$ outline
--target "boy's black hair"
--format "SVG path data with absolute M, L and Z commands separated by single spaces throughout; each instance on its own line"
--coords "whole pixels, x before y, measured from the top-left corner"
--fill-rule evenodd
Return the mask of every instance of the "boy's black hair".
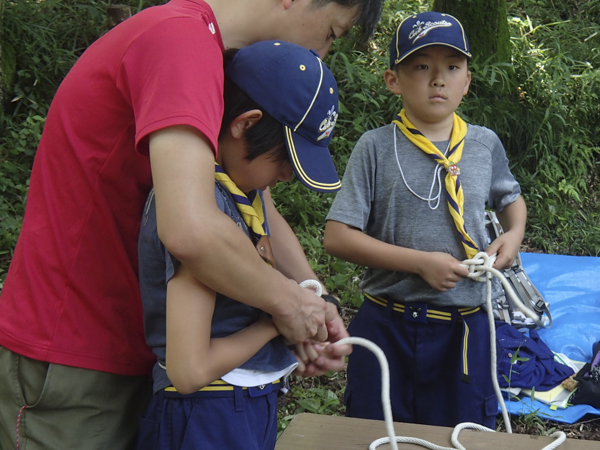
M 223 136 L 234 119 L 245 112 L 255 109 L 261 110 L 263 114 L 260 120 L 253 126 L 246 130 L 245 135 L 244 134 L 247 147 L 246 159 L 250 161 L 266 153 L 272 153 L 272 157 L 278 161 L 287 161 L 289 158 L 285 144 L 285 136 L 282 124 L 276 120 L 258 104 L 247 96 L 241 89 L 225 75 L 224 90 L 224 113 L 220 131 L 219 138 Z M 223 53 L 224 63 L 224 67 L 226 67 L 238 50 L 236 49 L 230 49 Z
M 360 30 L 359 33 L 361 43 L 365 43 L 372 35 L 379 20 L 381 15 L 384 0 L 312 0 L 312 6 L 317 8 L 326 6 L 329 3 L 334 2 L 346 8 L 352 8 L 356 6 L 360 7 L 360 14 L 356 22 Z

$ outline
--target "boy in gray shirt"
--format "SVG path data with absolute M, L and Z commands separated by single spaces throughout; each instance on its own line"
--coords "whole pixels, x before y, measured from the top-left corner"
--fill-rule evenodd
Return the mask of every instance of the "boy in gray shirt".
M 368 267 L 362 285 L 366 298 L 349 329 L 351 335 L 367 338 L 383 348 L 390 363 L 392 410 L 394 421 L 450 426 L 463 422 L 473 422 L 494 428 L 497 405 L 491 378 L 489 325 L 486 313 L 481 308 L 485 300 L 485 285 L 465 278 L 469 271 L 460 262 L 482 251 L 497 256 L 494 268 L 508 268 L 516 256 L 524 234 L 526 209 L 519 186 L 510 171 L 504 149 L 496 134 L 487 128 L 466 124 L 455 112 L 470 84 L 468 41 L 461 25 L 453 16 L 427 11 L 405 19 L 394 34 L 390 48 L 390 69 L 385 72 L 385 82 L 391 92 L 402 97 L 403 109 L 392 124 L 364 133 L 351 156 L 338 194 L 328 215 L 324 242 L 326 250 L 334 256 Z M 346 404 L 348 416 L 382 420 L 379 371 L 373 355 L 361 348 L 355 348 L 349 359 Z M 495 209 L 506 233 L 489 244 L 484 220 L 485 207 Z

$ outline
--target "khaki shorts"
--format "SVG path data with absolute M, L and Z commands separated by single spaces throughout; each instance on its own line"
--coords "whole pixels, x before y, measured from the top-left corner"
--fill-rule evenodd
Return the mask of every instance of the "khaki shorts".
M 116 450 L 133 448 L 139 419 L 151 397 L 151 377 L 133 377 L 48 363 L 26 358 L 0 346 L 0 450 L 26 450 L 105 449 Z

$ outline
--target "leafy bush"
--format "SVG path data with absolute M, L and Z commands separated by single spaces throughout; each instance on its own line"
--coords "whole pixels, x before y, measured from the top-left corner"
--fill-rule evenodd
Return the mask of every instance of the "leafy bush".
M 345 388 L 345 381 L 343 375 L 332 372 L 324 376 L 293 380 L 289 394 L 280 398 L 278 412 L 278 437 L 284 430 L 295 415 L 305 412 L 316 414 L 336 415 L 340 415 L 344 412 L 343 399 Z
M 566 7 L 572 2 L 563 3 L 555 13 L 569 16 L 568 21 L 549 17 L 546 2 L 512 2 L 509 10 L 513 47 L 513 67 L 491 66 L 476 60 L 472 66 L 474 95 L 467 96 L 460 110 L 470 120 L 495 130 L 505 145 L 514 172 L 520 182 L 529 211 L 526 244 L 546 252 L 597 256 L 600 252 L 600 233 L 596 225 L 598 221 L 597 170 L 598 165 L 600 110 L 598 99 L 600 92 L 600 57 L 597 50 L 599 25 L 574 14 L 568 15 Z M 547 18 L 535 26 L 526 11 L 537 17 Z

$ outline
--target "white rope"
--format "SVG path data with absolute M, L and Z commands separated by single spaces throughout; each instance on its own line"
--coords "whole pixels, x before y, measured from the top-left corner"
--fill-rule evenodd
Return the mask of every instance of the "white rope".
M 498 273 L 495 275 L 505 279 L 502 273 L 491 267 L 495 260 L 495 256 L 489 257 L 485 252 L 480 252 L 472 259 L 463 261 L 462 265 L 469 270 L 468 277 L 476 281 L 482 281 L 481 277 L 485 274 L 486 290 L 486 297 L 487 313 L 490 331 L 491 369 L 493 387 L 499 402 L 507 433 L 512 433 L 512 428 L 506 407 L 499 385 L 497 377 L 497 359 L 496 336 L 491 299 L 491 275 L 493 270 Z M 511 298 L 516 297 L 513 290 L 512 294 L 507 292 Z M 520 309 L 523 306 L 519 299 L 517 305 Z M 511 290 L 513 287 L 508 286 Z
M 433 174 L 433 178 L 428 198 L 425 198 L 416 193 L 408 184 L 403 172 L 398 155 L 397 146 L 396 131 L 398 127 L 394 126 L 393 136 L 394 140 L 394 148 L 397 165 L 401 174 L 405 187 L 415 196 L 421 200 L 426 201 L 431 210 L 435 210 L 439 206 L 442 186 L 440 173 L 442 169 L 441 165 L 436 163 Z M 439 186 L 437 195 L 433 198 L 432 195 L 436 182 L 436 177 L 438 186 Z M 450 146 L 450 140 L 444 153 L 444 156 L 446 156 Z M 432 201 L 436 201 L 436 205 L 432 206 Z
M 298 284 L 302 287 L 313 290 L 317 296 L 321 296 L 322 292 L 322 285 L 316 280 L 312 279 L 308 279 Z
M 421 439 L 409 437 L 396 437 L 394 432 L 389 389 L 389 367 L 384 353 L 377 345 L 363 338 L 349 337 L 337 341 L 335 345 L 352 344 L 362 346 L 374 353 L 378 360 L 382 373 L 382 404 L 388 437 L 377 439 L 371 443 L 368 450 L 374 450 L 381 445 L 389 443 L 393 450 L 398 450 L 397 443 L 409 443 L 436 450 L 467 450 L 458 440 L 458 436 L 463 429 L 471 429 L 494 432 L 495 430 L 473 423 L 468 422 L 459 424 L 455 427 L 451 436 L 451 442 L 454 447 L 443 447 Z M 490 329 L 492 369 L 492 379 L 495 391 L 499 401 L 508 433 L 513 433 L 503 398 L 498 384 L 497 375 L 496 335 L 491 302 L 491 275 L 496 276 L 502 283 L 507 293 L 512 299 L 520 310 L 528 316 L 535 315 L 529 309 L 525 307 L 501 272 L 492 267 L 495 256 L 490 257 L 485 252 L 480 252 L 472 259 L 462 261 L 462 265 L 469 269 L 469 278 L 478 281 L 485 281 L 487 289 L 486 302 Z M 560 430 L 550 435 L 556 440 L 541 450 L 554 450 L 566 440 L 566 434 Z

